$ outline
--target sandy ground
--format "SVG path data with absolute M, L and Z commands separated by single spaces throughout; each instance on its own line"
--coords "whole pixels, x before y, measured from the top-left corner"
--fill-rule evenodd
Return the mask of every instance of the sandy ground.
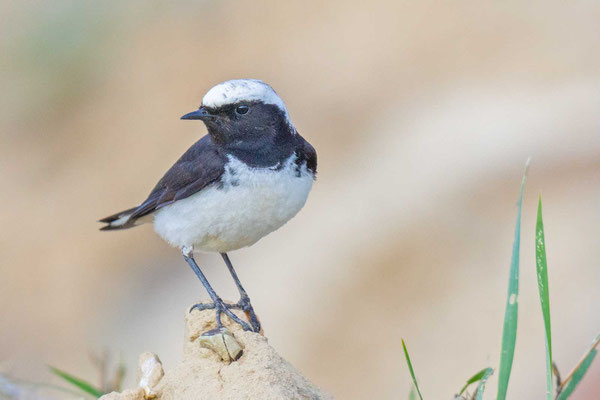
M 234 360 L 224 359 L 214 350 L 201 346 L 200 339 L 205 332 L 210 332 L 217 328 L 214 311 L 207 310 L 200 312 L 196 310 L 187 314 L 182 362 L 164 373 L 158 357 L 145 353 L 140 357 L 138 377 L 138 388 L 126 390 L 121 393 L 113 393 L 103 396 L 101 400 L 143 400 L 148 397 L 165 400 L 254 399 L 277 400 L 306 400 L 333 399 L 329 395 L 322 391 L 300 374 L 290 363 L 283 359 L 261 334 L 244 331 L 227 317 L 223 317 L 224 327 L 228 330 L 243 349 L 242 356 Z

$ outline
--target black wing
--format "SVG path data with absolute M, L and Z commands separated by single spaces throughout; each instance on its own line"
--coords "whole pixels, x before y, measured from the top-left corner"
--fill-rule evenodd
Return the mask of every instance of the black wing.
M 317 172 L 317 155 L 316 151 L 312 145 L 301 136 L 298 132 L 297 135 L 299 143 L 296 149 L 296 157 L 297 155 L 296 163 L 299 167 L 305 162 L 308 170 L 312 173 L 314 178 L 316 178 Z
M 210 184 L 219 180 L 224 171 L 224 166 L 227 160 L 225 155 L 215 146 L 207 134 L 187 150 L 183 155 L 167 172 L 158 183 L 144 202 L 137 207 L 106 217 L 99 221 L 109 224 L 100 230 L 124 229 L 134 226 L 137 219 L 152 213 L 158 209 L 174 202 L 185 198 L 201 190 Z

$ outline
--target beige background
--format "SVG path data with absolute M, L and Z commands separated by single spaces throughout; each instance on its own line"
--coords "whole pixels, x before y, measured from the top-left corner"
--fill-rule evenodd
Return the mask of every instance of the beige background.
M 319 150 L 319 178 L 304 210 L 286 226 L 253 246 L 231 255 L 273 345 L 312 380 L 340 399 L 406 399 L 410 380 L 401 352 L 400 337 L 407 340 L 424 395 L 429 399 L 449 399 L 472 373 L 488 365 L 497 369 L 518 189 L 524 161 L 533 158 L 524 204 L 519 332 L 509 399 L 540 399 L 545 393 L 543 327 L 537 294 L 533 247 L 537 194 L 543 193 L 549 266 L 555 360 L 566 374 L 600 330 L 600 248 L 597 228 L 600 222 L 600 6 L 595 2 L 404 2 L 240 2 L 236 1 L 118 2 L 5 2 L 1 3 L 0 190 L 0 372 L 21 378 L 50 381 L 46 362 L 94 380 L 95 374 L 86 353 L 106 348 L 121 352 L 130 368 L 141 351 L 158 352 L 168 369 L 180 358 L 184 310 L 205 293 L 176 250 L 168 247 L 147 226 L 123 232 L 100 233 L 94 220 L 142 201 L 159 177 L 206 130 L 201 124 L 177 119 L 197 107 L 204 92 L 220 80 L 251 76 L 269 82 L 285 100 L 297 129 Z M 222 296 L 234 299 L 236 292 L 218 255 L 199 258 Z M 600 395 L 600 365 L 598 361 L 573 399 L 592 399 Z M 488 398 L 494 398 L 496 379 L 491 379 Z

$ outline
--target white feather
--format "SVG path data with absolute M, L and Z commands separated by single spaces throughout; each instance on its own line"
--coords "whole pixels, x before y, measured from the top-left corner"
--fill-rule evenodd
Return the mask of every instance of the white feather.
M 116 220 L 109 223 L 111 224 L 108 224 L 112 227 L 116 227 L 121 226 L 125 224 L 129 221 L 130 215 L 131 214 L 127 214 L 125 215 L 120 217 Z
M 117 220 L 110 222 L 109 226 L 113 227 L 117 227 L 125 225 L 130 220 L 131 214 L 131 213 L 120 216 Z M 145 215 L 145 216 L 138 218 L 135 220 L 133 225 L 136 226 L 146 223 L 151 222 L 152 220 L 152 215 Z
M 293 155 L 283 163 L 283 168 L 252 168 L 231 156 L 226 166 L 222 186 L 214 184 L 189 197 L 162 208 L 155 213 L 154 226 L 156 232 L 171 245 L 183 248 L 192 247 L 196 250 L 214 252 L 226 252 L 252 245 L 266 235 L 279 228 L 294 216 L 304 205 L 313 183 L 313 177 L 303 164 L 298 177 L 297 167 L 295 163 L 296 156 Z
M 283 101 L 269 85 L 259 80 L 249 79 L 239 79 L 226 81 L 219 84 L 210 89 L 203 98 L 202 105 L 209 108 L 220 107 L 224 105 L 237 103 L 241 101 L 260 101 L 266 104 L 273 104 L 283 111 L 288 121 L 290 121 L 287 109 Z

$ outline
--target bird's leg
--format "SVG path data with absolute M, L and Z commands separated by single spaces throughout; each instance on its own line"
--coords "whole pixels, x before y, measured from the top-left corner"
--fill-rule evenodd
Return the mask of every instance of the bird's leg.
M 205 304 L 198 304 L 192 307 L 190 311 L 196 308 L 200 310 L 215 308 L 216 312 L 216 320 L 218 328 L 222 328 L 221 315 L 223 312 L 227 315 L 235 322 L 242 326 L 243 330 L 252 331 L 252 328 L 245 322 L 239 318 L 230 310 L 216 293 L 209 283 L 205 276 L 200 269 L 193 257 L 192 249 L 188 248 L 183 248 L 182 251 L 184 259 L 189 265 L 200 280 L 211 298 L 214 304 L 207 305 Z
M 257 317 L 251 304 L 250 299 L 247 293 L 241 284 L 239 279 L 227 254 L 222 252 L 221 255 L 226 264 L 229 271 L 234 280 L 238 290 L 240 294 L 240 299 L 236 305 L 243 310 L 247 315 L 253 328 L 254 332 L 260 332 L 261 326 L 259 321 Z

